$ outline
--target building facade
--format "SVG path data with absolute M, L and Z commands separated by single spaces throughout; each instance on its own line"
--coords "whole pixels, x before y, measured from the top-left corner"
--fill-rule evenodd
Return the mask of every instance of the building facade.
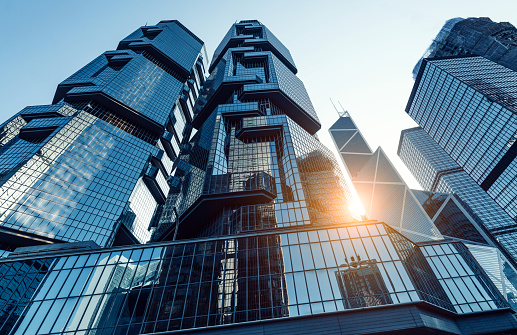
M 58 85 L 52 105 L 27 107 L 0 126 L 0 159 L 2 168 L 0 186 L 0 247 L 5 255 L 19 246 L 66 242 L 93 241 L 102 247 L 115 244 L 144 243 L 150 240 L 153 219 L 159 212 L 169 191 L 167 180 L 172 171 L 173 163 L 179 154 L 181 141 L 188 130 L 187 124 L 193 118 L 193 105 L 204 79 L 204 43 L 177 21 L 163 21 L 155 26 L 142 27 L 121 41 L 116 50 L 106 52 Z
M 485 227 L 508 252 L 511 258 L 516 259 L 517 234 L 514 230 L 515 222 L 479 185 L 420 127 L 402 130 L 399 144 L 398 155 L 424 189 L 431 192 L 453 193 L 455 198 L 461 203 L 470 216 L 481 227 Z
M 447 21 L 424 54 L 422 58 L 474 55 L 482 56 L 494 62 L 498 63 L 517 72 L 517 28 L 508 22 L 494 22 L 485 16 L 479 18 L 454 18 Z M 413 71 L 413 77 L 416 78 L 422 61 L 421 59 L 416 65 Z
M 487 229 L 481 218 L 487 220 L 487 225 L 504 224 L 504 220 L 512 221 L 508 216 L 492 199 L 482 192 L 484 199 L 479 199 L 472 191 L 472 185 L 452 184 L 458 188 L 459 195 L 453 192 L 455 188 L 448 186 L 444 187 L 445 182 L 440 183 L 442 193 L 434 191 L 425 191 L 410 189 L 399 174 L 380 146 L 374 152 L 370 150 L 363 136 L 347 111 L 330 127 L 329 132 L 340 154 L 364 209 L 367 218 L 380 220 L 417 244 L 446 239 L 461 241 L 471 250 L 483 252 L 474 254 L 474 258 L 480 262 L 487 273 L 492 273 L 491 278 L 510 290 L 501 292 L 512 306 L 516 306 L 517 280 L 516 265 L 507 249 Z M 402 133 L 413 139 L 424 136 L 435 145 L 425 150 L 423 143 L 402 139 L 399 154 L 408 167 L 424 184 L 449 173 L 459 173 L 449 168 L 457 165 L 441 150 L 437 150 L 437 144 L 420 128 L 406 130 Z M 496 263 L 488 264 L 485 260 L 485 252 L 500 255 L 490 259 Z M 500 264 L 495 268 L 504 269 L 497 274 L 493 272 L 495 264 Z M 436 152 L 441 153 L 445 157 L 437 157 Z M 480 188 L 471 180 L 475 188 Z M 470 178 L 463 171 L 464 177 Z M 473 210 L 480 212 L 478 216 Z M 432 173 L 434 178 L 428 178 Z M 472 201 L 473 207 L 468 206 Z
M 424 334 L 440 332 L 447 334 L 496 333 L 514 330 L 517 324 L 500 292 L 461 242 L 437 243 L 417 246 L 385 224 L 370 221 L 356 223 L 298 228 L 226 237 L 167 242 L 158 245 L 138 246 L 93 250 L 19 255 L 0 262 L 3 312 L 0 316 L 0 332 L 7 334 L 71 334 L 79 332 L 90 334 L 120 334 L 165 333 L 195 328 L 202 333 L 249 332 L 264 334 L 365 333 L 406 332 L 417 329 Z
M 515 103 L 517 95 L 515 87 L 517 65 L 517 29 L 508 23 L 495 23 L 487 18 L 470 18 L 449 20 L 424 56 L 430 58 L 421 60 L 414 71 L 415 85 L 407 106 L 406 111 L 453 159 L 472 178 L 513 218 L 517 218 L 517 195 L 515 185 L 517 146 L 513 146 L 517 137 L 516 107 Z
M 404 131 L 401 137 L 401 147 L 404 140 L 409 138 L 405 161 L 410 165 L 420 164 L 417 178 L 423 181 L 422 186 L 428 190 L 449 191 L 446 185 L 456 184 L 454 191 L 472 199 L 469 205 L 473 208 L 476 200 L 481 211 L 485 205 L 478 199 L 487 198 L 480 193 L 485 192 L 515 220 L 517 213 L 517 195 L 515 185 L 517 145 L 514 145 L 517 131 L 517 122 L 514 103 L 515 90 L 513 86 L 516 78 L 515 72 L 483 57 L 456 57 L 443 59 L 427 59 L 423 62 L 407 107 L 407 111 L 421 127 L 421 129 Z M 499 223 L 488 229 L 496 229 L 499 239 L 509 238 L 507 249 L 514 243 L 515 222 L 500 219 L 501 215 L 496 215 Z M 416 150 L 410 148 L 411 145 L 420 148 Z M 455 182 L 449 180 L 457 178 Z M 428 134 L 429 138 L 421 132 Z
M 214 54 L 207 78 L 188 78 L 178 93 L 170 108 L 152 106 L 144 116 L 165 122 L 163 136 L 181 143 L 176 159 L 172 154 L 167 175 L 161 175 L 160 143 L 164 156 L 170 148 L 159 137 L 146 163 L 150 165 L 141 176 L 153 199 L 161 191 L 164 199 L 161 203 L 139 202 L 143 209 L 154 209 L 147 228 L 153 244 L 103 247 L 91 242 L 69 243 L 19 248 L 0 261 L 0 334 L 124 334 L 196 332 L 210 334 L 222 333 L 295 334 L 407 333 L 411 332 L 457 334 L 505 333 L 517 330 L 517 325 L 502 284 L 491 278 L 462 241 L 437 240 L 416 244 L 385 223 L 356 220 L 350 208 L 351 196 L 334 156 L 315 136 L 321 125 L 288 50 L 260 21 L 246 20 L 233 24 Z M 158 31 L 161 24 L 185 29 L 177 22 L 163 21 L 156 26 L 142 28 L 118 45 L 121 51 L 127 48 L 139 55 L 171 43 L 153 45 L 166 30 Z M 92 78 L 92 85 L 82 83 L 77 89 L 62 84 L 59 92 L 80 98 L 101 95 L 96 103 L 110 108 L 109 90 L 103 91 Z M 179 139 L 170 114 L 177 108 L 190 115 Z M 188 51 L 192 45 L 202 47 L 192 35 L 182 33 L 174 38 Z M 121 97 L 138 98 L 145 93 L 130 95 L 136 88 L 127 82 L 122 88 Z M 202 74 L 203 62 L 197 53 L 192 59 L 195 73 Z M 135 210 L 124 214 L 120 222 L 134 222 L 139 213 Z M 180 63 L 190 53 L 172 48 Z M 487 263 L 498 263 L 497 255 L 485 252 Z M 131 53 L 112 56 L 117 63 Z M 139 125 L 148 124 L 132 114 Z M 500 279 L 501 273 L 492 270 L 491 275 Z M 170 82 L 164 81 L 165 90 L 171 88 Z
M 200 94 L 192 124 L 198 130 L 180 156 L 162 217 L 153 238 L 157 241 L 189 237 L 222 235 L 266 229 L 352 221 L 349 209 L 350 194 L 333 154 L 314 135 L 320 127 L 318 118 L 302 82 L 296 75 L 297 70 L 289 52 L 266 27 L 255 21 L 234 24 L 215 52 L 210 67 L 211 72 Z M 334 192 L 330 193 L 323 185 L 332 185 Z

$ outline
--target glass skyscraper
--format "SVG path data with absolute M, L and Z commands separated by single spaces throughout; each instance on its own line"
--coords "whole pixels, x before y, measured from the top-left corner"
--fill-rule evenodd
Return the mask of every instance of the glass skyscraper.
M 432 57 L 420 60 L 414 70 L 415 84 L 406 111 L 472 179 L 476 181 L 513 219 L 517 219 L 517 186 L 515 178 L 517 174 L 517 145 L 513 145 L 517 138 L 516 100 L 517 94 L 515 83 L 517 76 L 517 29 L 509 23 L 495 23 L 487 18 L 477 18 L 449 20 L 423 57 Z
M 381 220 L 403 235 L 417 244 L 450 239 L 463 242 L 488 273 L 493 273 L 494 268 L 505 269 L 497 275 L 491 275 L 492 279 L 506 284 L 499 286 L 510 290 L 501 292 L 512 306 L 516 306 L 517 274 L 512 258 L 507 251 L 487 229 L 482 219 L 486 220 L 486 225 L 504 224 L 504 220 L 512 221 L 504 211 L 489 197 L 483 192 L 484 198 L 480 199 L 472 195 L 472 185 L 458 183 L 458 178 L 453 178 L 452 186 L 443 187 L 446 182 L 440 182 L 441 192 L 414 190 L 409 188 L 390 161 L 380 146 L 373 152 L 347 111 L 330 127 L 329 132 L 341 156 L 365 211 L 367 218 Z M 399 153 L 412 172 L 424 183 L 429 179 L 433 180 L 449 173 L 457 173 L 457 169 L 446 169 L 456 165 L 421 128 L 416 128 L 403 131 L 410 139 L 403 139 Z M 487 253 L 498 256 L 487 262 L 485 257 Z M 426 137 L 431 143 L 424 143 L 419 137 Z M 457 188 L 459 194 L 442 192 L 452 192 Z M 436 153 L 440 153 L 445 157 L 438 157 Z M 471 180 L 475 188 L 480 188 Z M 451 181 L 446 176 L 445 181 Z M 463 171 L 464 177 L 469 178 Z
M 472 17 L 467 19 L 459 18 L 454 18 L 447 21 L 424 54 L 422 58 L 473 55 L 479 55 L 498 63 L 517 72 L 517 28 L 508 22 L 493 22 L 490 18 L 484 17 L 476 18 Z M 421 59 L 416 65 L 413 71 L 413 77 L 416 78 L 422 61 Z
M 343 115 L 330 127 L 329 131 L 348 171 L 354 187 L 357 192 L 368 218 L 381 220 L 414 242 L 454 238 L 475 242 L 494 245 L 490 234 L 486 230 L 483 225 L 476 221 L 462 204 L 462 200 L 455 194 L 445 192 L 451 192 L 450 188 L 435 189 L 424 188 L 431 191 L 410 190 L 380 146 L 372 153 L 361 133 L 348 113 Z M 440 172 L 432 170 L 430 164 L 424 168 L 420 165 L 430 162 L 432 157 L 420 157 L 414 160 L 414 156 L 422 155 L 421 150 L 409 150 L 408 141 L 404 143 L 399 153 L 413 173 L 419 172 L 417 177 L 424 182 L 426 176 L 433 173 L 437 176 L 445 171 L 443 168 Z M 453 161 L 442 151 L 445 157 L 437 157 L 436 163 Z
M 515 238 L 517 211 L 517 192 L 515 176 L 517 175 L 517 147 L 515 143 L 517 131 L 516 101 L 517 93 L 515 83 L 517 76 L 515 71 L 480 56 L 471 56 L 463 57 L 456 56 L 428 59 L 423 59 L 406 111 L 420 126 L 420 128 L 404 130 L 401 137 L 399 154 L 410 168 L 426 190 L 452 192 L 457 193 L 484 222 L 487 227 L 515 257 Z M 488 198 L 492 198 L 513 220 L 504 217 Z
M 182 139 L 189 131 L 187 124 L 193 117 L 193 105 L 204 79 L 204 43 L 177 21 L 163 21 L 155 26 L 143 27 L 122 40 L 116 50 L 106 52 L 58 85 L 52 105 L 27 107 L 0 126 L 0 209 L 0 247 L 7 253 L 20 246 L 59 242 L 93 241 L 102 247 L 115 244 L 144 243 L 151 239 L 153 217 L 159 212 L 169 191 L 167 180 L 172 171 L 173 162 L 179 154 Z
M 462 242 L 445 239 L 416 244 L 382 221 L 356 221 L 350 207 L 351 195 L 332 153 L 316 138 L 320 123 L 288 50 L 264 25 L 254 19 L 234 23 L 215 52 L 205 80 L 202 42 L 176 21 L 163 21 L 156 26 L 142 27 L 120 43 L 117 52 L 107 53 L 61 84 L 56 95 L 56 103 L 72 107 L 69 117 L 80 107 L 83 114 L 140 140 L 146 154 L 140 173 L 135 175 L 133 190 L 127 193 L 125 208 L 116 219 L 126 229 L 124 239 L 115 233 L 111 248 L 108 243 L 81 242 L 19 248 L 0 261 L 0 334 L 120 334 L 169 333 L 189 330 L 201 333 L 322 334 L 435 332 L 457 334 L 505 333 L 517 329 L 504 286 L 506 281 L 494 268 L 489 274 Z M 119 171 L 110 177 L 116 187 L 126 187 L 129 179 L 120 175 L 139 167 L 138 146 L 127 140 L 117 161 L 92 158 L 99 168 L 111 167 Z M 90 208 L 97 210 L 105 204 L 105 198 L 91 199 L 94 190 L 106 190 L 101 186 L 83 194 Z M 97 80 L 106 71 L 126 71 L 130 71 L 118 79 Z M 109 138 L 101 145 L 88 141 L 87 149 L 101 151 L 111 145 Z M 498 258 L 481 248 L 488 263 Z M 125 242 L 149 242 L 153 244 L 119 246 Z M 13 133 L 12 141 L 29 137 Z M 65 173 L 58 178 L 72 179 L 71 173 Z M 92 174 L 95 181 L 109 176 Z
M 372 151 L 354 121 L 347 112 L 339 117 L 337 121 L 330 127 L 329 132 L 339 152 L 363 207 L 367 218 L 381 220 L 414 242 L 438 240 L 444 238 L 420 204 L 420 202 L 406 184 L 391 163 L 381 147 Z
M 499 242 L 506 249 L 513 259 L 517 259 L 517 231 L 514 230 L 515 222 L 453 159 L 420 127 L 402 130 L 399 144 L 398 155 L 426 191 L 453 193 L 472 217 L 481 227 L 485 227 Z

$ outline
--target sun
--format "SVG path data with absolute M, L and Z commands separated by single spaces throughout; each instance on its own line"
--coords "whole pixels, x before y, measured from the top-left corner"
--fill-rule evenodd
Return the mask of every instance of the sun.
M 367 218 L 366 213 L 360 200 L 355 197 L 353 197 L 353 199 L 348 206 L 348 209 L 353 218 L 358 219 L 356 220 L 362 221 L 367 220 Z

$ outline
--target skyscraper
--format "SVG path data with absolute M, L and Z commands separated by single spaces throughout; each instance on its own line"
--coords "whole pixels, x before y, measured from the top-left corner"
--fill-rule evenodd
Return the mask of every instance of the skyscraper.
M 490 275 L 492 279 L 504 284 L 497 286 L 513 307 L 517 306 L 517 275 L 516 266 L 508 252 L 486 228 L 492 225 L 508 223 L 511 219 L 494 201 L 483 192 L 484 198 L 479 198 L 472 191 L 472 185 L 458 184 L 458 178 L 453 178 L 452 187 L 448 186 L 443 180 L 440 184 L 442 192 L 414 190 L 409 188 L 390 161 L 380 146 L 373 153 L 349 113 L 341 113 L 337 121 L 330 127 L 329 131 L 340 154 L 363 206 L 367 218 L 381 220 L 412 241 L 418 243 L 451 239 L 462 241 Z M 410 139 L 402 139 L 399 154 L 412 172 L 423 182 L 431 183 L 443 174 L 458 173 L 457 169 L 446 169 L 457 166 L 447 155 L 432 139 L 419 128 L 404 130 Z M 420 141 L 411 140 L 423 135 L 435 146 L 427 147 Z M 487 261 L 486 254 L 499 255 Z M 477 185 L 463 172 L 464 176 L 479 189 Z M 494 267 L 505 270 L 494 274 Z M 503 239 L 506 245 L 511 245 L 507 239 Z M 444 157 L 439 157 L 435 154 L 441 152 Z M 439 172 L 433 168 L 444 167 Z M 452 192 L 458 187 L 458 194 Z M 433 173 L 433 178 L 428 177 Z
M 363 136 L 348 113 L 343 115 L 330 127 L 329 131 L 339 151 L 368 218 L 381 220 L 389 225 L 414 242 L 436 240 L 451 237 L 469 241 L 494 245 L 490 236 L 482 224 L 472 218 L 457 196 L 446 192 L 451 192 L 451 188 L 443 188 L 439 190 L 425 187 L 429 192 L 410 189 L 399 174 L 380 146 L 373 152 L 369 148 Z M 408 151 L 406 140 L 399 153 L 404 161 L 409 165 L 410 171 L 414 173 L 418 172 L 418 180 L 426 180 L 427 175 L 433 173 L 437 175 L 444 173 L 445 169 L 438 172 L 419 166 L 429 162 L 425 158 L 415 159 L 414 155 L 421 155 L 420 150 Z M 437 162 L 445 164 L 452 160 L 444 153 L 446 160 L 438 157 Z M 508 219 L 504 211 L 498 210 Z M 411 164 L 407 163 L 407 159 L 411 159 Z M 493 205 L 498 206 L 492 201 Z
M 517 96 L 515 85 L 517 66 L 517 29 L 508 23 L 495 23 L 487 18 L 470 18 L 465 20 L 455 19 L 448 21 L 425 55 L 435 57 L 419 61 L 415 69 L 416 77 L 415 84 L 407 106 L 406 111 L 453 159 L 466 173 L 480 185 L 513 219 L 517 219 L 517 190 L 515 178 L 517 174 L 517 146 L 513 145 L 517 138 L 516 100 Z
M 462 242 L 434 241 L 417 245 L 381 221 L 355 221 L 349 208 L 350 194 L 333 155 L 315 136 L 320 124 L 303 84 L 296 76 L 296 67 L 287 48 L 259 21 L 247 20 L 234 23 L 213 55 L 208 79 L 198 78 L 202 84 L 177 157 L 171 167 L 175 174 L 167 180 L 168 194 L 163 206 L 157 206 L 150 224 L 156 226 L 151 238 L 155 244 L 98 248 L 85 242 L 61 246 L 20 248 L 0 261 L 0 332 L 11 334 L 130 334 L 170 332 L 197 328 L 195 332 L 210 333 L 240 332 L 265 334 L 362 333 L 405 332 L 473 334 L 509 332 L 517 329 L 517 324 L 506 298 Z M 135 39 L 150 29 L 155 41 L 162 35 L 155 26 L 142 28 L 129 38 Z M 179 100 L 189 110 L 188 81 Z M 125 92 L 134 89 L 131 84 L 120 86 Z M 147 68 L 140 68 L 144 77 Z M 196 60 L 194 67 L 203 65 Z
M 486 200 L 485 192 L 515 221 L 517 214 L 517 193 L 515 185 L 517 145 L 514 145 L 517 128 L 515 100 L 516 94 L 514 83 L 517 77 L 514 71 L 482 57 L 474 56 L 434 59 L 424 59 L 406 109 L 407 113 L 420 125 L 422 129 L 404 131 L 401 137 L 401 148 L 405 139 L 411 139 L 405 149 L 407 153 L 401 155 L 408 165 L 414 165 L 413 169 L 424 188 L 434 191 L 450 188 L 464 199 L 474 211 L 478 211 L 486 225 L 514 256 L 515 241 L 514 232 L 516 223 L 502 217 L 493 206 L 491 201 Z M 490 215 L 485 208 L 491 208 Z M 422 168 L 416 168 L 415 164 L 419 164 Z M 422 132 L 429 134 L 429 139 Z
M 302 82 L 295 75 L 297 71 L 290 53 L 266 27 L 255 21 L 243 22 L 233 26 L 216 50 L 210 66 L 211 73 L 198 100 L 192 125 L 199 129 L 180 157 L 169 197 L 153 240 L 224 234 L 231 234 L 265 229 L 332 222 L 344 222 L 353 220 L 348 208 L 350 195 L 332 154 L 314 135 L 320 127 L 318 118 Z M 333 186 L 334 192 L 330 193 L 324 188 L 325 184 Z
M 498 63 L 517 72 L 517 29 L 511 24 L 507 22 L 494 22 L 486 17 L 475 18 L 471 17 L 466 19 L 460 18 L 454 18 L 447 21 L 424 54 L 423 58 L 472 55 L 479 55 Z M 420 60 L 416 65 L 413 71 L 413 77 L 416 78 L 421 64 Z
M 414 242 L 436 240 L 443 239 L 442 235 L 421 206 L 418 200 L 403 180 L 391 163 L 381 147 L 372 151 L 350 115 L 346 112 L 340 116 L 336 122 L 330 127 L 329 132 L 339 152 L 352 181 L 354 187 L 358 194 L 367 218 L 381 220 Z
M 517 233 L 514 229 L 515 222 L 448 154 L 420 127 L 402 130 L 399 144 L 398 155 L 426 191 L 454 193 L 473 219 L 481 226 L 486 228 L 508 251 L 512 258 L 517 259 Z
M 177 21 L 163 21 L 155 26 L 140 28 L 120 42 L 117 50 L 106 52 L 61 83 L 57 88 L 52 105 L 27 107 L 0 126 L 0 158 L 1 162 L 0 201 L 0 247 L 7 253 L 18 246 L 63 242 L 93 241 L 101 246 L 132 243 L 145 243 L 151 238 L 150 224 L 164 202 L 169 190 L 166 180 L 169 176 L 181 142 L 188 129 L 186 125 L 193 117 L 192 107 L 204 79 L 203 42 Z

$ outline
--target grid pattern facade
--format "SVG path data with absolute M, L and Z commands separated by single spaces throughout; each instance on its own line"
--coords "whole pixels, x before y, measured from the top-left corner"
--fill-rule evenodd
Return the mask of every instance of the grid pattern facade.
M 324 227 L 307 231 L 302 230 L 192 242 L 177 242 L 155 247 L 142 247 L 26 261 L 5 261 L 0 263 L 3 303 L 10 305 L 0 315 L 0 329 L 7 330 L 11 327 L 18 334 L 74 334 L 78 331 L 124 334 L 148 333 L 339 311 L 355 308 L 395 304 L 414 301 L 425 301 L 459 313 L 499 309 L 507 306 L 495 286 L 483 278 L 482 271 L 463 245 L 458 243 L 419 248 L 383 224 L 367 223 L 359 225 L 343 225 L 332 228 Z M 442 264 L 456 266 L 453 273 L 446 273 Z M 452 280 L 457 287 L 447 287 Z M 439 274 L 439 281 L 432 273 Z
M 514 161 L 517 154 L 517 146 L 514 146 L 517 132 L 517 123 L 516 106 L 517 100 L 516 72 L 482 57 L 463 57 L 424 61 L 407 108 L 408 113 L 447 153 L 466 172 L 502 207 L 514 218 L 517 213 L 516 207 L 517 201 L 513 179 L 517 172 L 517 168 Z
M 486 246 L 469 244 L 465 244 L 469 250 L 487 274 L 490 279 L 496 286 L 500 292 L 506 299 L 514 310 L 517 303 L 517 277 L 513 268 L 506 257 L 496 248 Z
M 139 29 L 121 41 L 118 49 L 125 48 L 132 48 L 136 49 L 145 45 L 150 45 L 165 54 L 167 58 L 179 65 L 186 71 L 190 72 L 193 64 L 197 59 L 200 52 L 206 53 L 200 50 L 205 47 L 203 42 L 178 21 L 173 20 L 171 21 L 163 21 L 154 26 L 146 26 Z M 171 43 L 173 41 L 180 43 Z
M 101 55 L 84 69 L 62 82 L 62 86 L 75 86 L 66 93 L 70 95 L 76 95 L 99 92 L 107 95 L 142 115 L 161 125 L 165 125 L 170 110 L 181 92 L 183 85 L 181 78 L 176 78 L 154 62 L 129 50 L 128 62 L 118 66 L 110 66 L 106 55 Z
M 27 157 L 18 157 L 8 154 L 10 150 L 3 152 L 2 159 L 7 163 L 12 159 L 16 159 L 15 164 L 11 163 L 8 171 L 12 171 L 13 167 L 22 165 L 2 184 L 2 226 L 70 242 L 88 240 L 92 240 L 101 245 L 108 245 L 113 235 L 113 227 L 117 221 L 141 172 L 139 166 L 145 166 L 150 152 L 158 150 L 150 145 L 103 121 L 85 112 L 81 112 L 54 131 L 48 139 L 38 144 L 28 143 L 20 138 L 21 149 Z M 38 146 L 31 152 L 27 150 L 29 146 Z M 132 163 L 128 164 L 129 156 Z M 14 143 L 11 148 L 17 148 Z
M 289 68 L 295 73 L 297 72 L 293 59 L 289 51 L 269 29 L 256 20 L 246 20 L 233 25 L 231 27 L 218 46 L 215 50 L 210 68 L 210 72 L 214 69 L 221 57 L 229 47 L 238 47 L 248 45 L 258 45 L 262 48 L 268 49 L 276 53 Z
M 419 200 L 422 206 L 442 234 L 451 237 L 455 237 L 460 239 L 472 241 L 485 244 L 491 244 L 491 240 L 486 234 L 483 229 L 468 213 L 463 207 L 455 194 L 439 193 L 416 190 L 411 191 Z
M 462 243 L 450 243 L 440 256 L 462 264 L 464 273 L 448 276 L 435 271 L 419 246 L 385 224 L 375 221 L 355 221 L 349 207 L 351 196 L 332 153 L 320 143 L 315 133 L 321 127 L 287 49 L 257 20 L 236 22 L 214 56 L 211 76 L 205 80 L 202 42 L 177 21 L 162 21 L 158 25 L 142 27 L 120 42 L 117 50 L 107 52 L 59 86 L 55 98 L 56 107 L 43 107 L 39 113 L 29 110 L 0 127 L 6 133 L 5 151 L 12 150 L 12 163 L 38 159 L 42 177 L 17 190 L 16 197 L 34 197 L 34 206 L 62 216 L 71 229 L 36 229 L 41 238 L 61 234 L 61 241 L 97 238 L 101 247 L 92 242 L 20 248 L 0 261 L 0 334 L 132 334 L 155 333 L 339 312 L 382 306 L 403 309 L 409 305 L 441 310 L 451 319 L 473 311 L 509 316 L 509 306 L 495 284 L 490 281 Z M 28 179 L 24 169 L 9 170 L 0 188 L 13 180 L 13 173 Z M 25 199 L 13 208 L 13 224 L 19 224 L 19 212 L 30 204 Z M 66 197 L 68 207 L 51 207 L 56 195 Z M 450 278 L 467 293 L 444 288 Z M 151 239 L 153 245 L 116 246 L 127 243 L 143 243 Z M 11 193 L 4 201 L 18 200 Z M 43 190 L 53 196 L 43 199 Z M 58 136 L 72 137 L 67 143 Z M 72 191 L 68 184 L 81 186 Z M 22 143 L 27 151 L 16 149 Z
M 300 225 L 335 223 L 350 221 L 352 217 L 349 211 L 350 195 L 343 177 L 331 152 L 316 139 L 286 115 L 281 114 L 282 110 L 268 102 L 269 110 L 275 109 L 276 115 L 243 118 L 238 122 L 234 122 L 219 111 L 213 114 L 194 137 L 191 151 L 180 159 L 185 163 L 178 164 L 177 181 L 178 188 L 172 188 L 161 221 L 163 228 L 158 227 L 157 237 L 165 226 L 170 227 L 176 220 L 176 214 L 168 208 L 175 207 L 181 217 L 201 197 L 218 194 L 230 197 L 237 192 L 249 190 L 263 190 L 275 195 L 275 199 L 269 204 L 256 204 L 254 200 L 244 206 L 230 206 L 221 202 L 221 214 L 216 214 L 206 225 L 204 236 L 235 233 L 242 230 L 259 229 Z M 266 132 L 258 133 L 252 138 L 243 139 L 236 134 L 266 127 L 279 127 L 277 131 L 268 136 Z M 248 213 L 250 210 L 257 215 L 242 217 L 240 213 Z M 209 153 L 206 149 L 207 143 L 211 143 Z M 331 194 L 329 187 L 334 190 Z
M 467 19 L 459 18 L 454 18 L 447 21 L 424 54 L 423 58 L 432 57 L 442 57 L 462 55 L 479 55 L 498 63 L 513 70 L 517 70 L 517 30 L 513 25 L 508 22 L 494 22 L 487 17 L 474 18 L 472 17 Z M 413 76 L 416 77 L 422 60 L 420 60 L 415 67 L 413 71 Z
M 421 186 L 426 190 L 442 192 L 448 192 L 451 190 L 442 189 L 438 189 L 438 182 L 440 175 L 448 173 L 455 173 L 460 168 L 456 162 L 441 150 L 436 150 L 440 147 L 430 139 L 429 135 L 420 128 L 410 128 L 402 131 L 399 144 L 398 155 L 406 164 L 414 174 Z M 417 170 L 420 173 L 416 174 Z
M 501 174 L 497 179 L 487 191 L 488 194 L 517 222 L 517 195 L 515 191 L 517 188 L 517 181 L 515 177 L 517 174 L 517 160 L 514 159 L 504 170 Z
M 129 242 L 118 239 L 121 225 L 129 232 L 131 243 L 144 243 L 150 240 L 153 225 L 169 190 L 167 179 L 172 172 L 173 162 L 178 157 L 183 137 L 190 135 L 186 124 L 193 114 L 188 105 L 193 106 L 203 75 L 203 43 L 178 22 L 161 22 L 156 29 L 143 27 L 132 35 L 143 34 L 139 43 L 122 40 L 118 50 L 106 52 L 57 86 L 54 105 L 27 107 L 0 126 L 0 209 L 0 241 L 6 257 L 15 247 L 42 243 L 92 241 L 102 246 Z
M 427 256 L 434 273 L 447 292 L 449 297 L 453 297 L 452 302 L 457 312 L 462 313 L 476 312 L 490 307 L 495 308 L 499 302 L 489 295 L 487 291 L 478 288 L 488 287 L 493 286 L 485 276 L 481 275 L 483 269 L 470 266 L 475 262 L 468 250 L 463 244 L 456 244 L 452 246 L 444 243 L 445 244 L 422 247 L 422 252 Z M 479 290 L 473 289 L 474 286 Z
M 470 216 L 479 224 L 487 228 L 503 247 L 507 250 L 511 257 L 515 259 L 517 254 L 516 244 L 517 240 L 515 221 L 463 170 L 457 165 L 456 169 L 441 170 L 443 162 L 450 162 L 451 158 L 437 143 L 420 128 L 416 128 L 402 131 L 398 154 L 404 163 L 415 177 L 426 190 L 439 192 L 454 193 Z M 428 187 L 432 179 L 434 187 Z M 451 167 L 447 163 L 445 167 Z

